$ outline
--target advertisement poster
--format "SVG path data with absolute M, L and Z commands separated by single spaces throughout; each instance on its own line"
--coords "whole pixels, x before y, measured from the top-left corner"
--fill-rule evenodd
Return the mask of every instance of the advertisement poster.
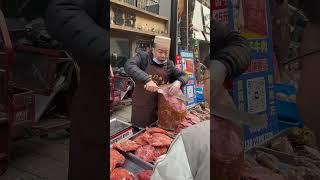
M 184 50 L 180 51 L 181 63 L 182 70 L 186 73 L 189 77 L 188 83 L 186 85 L 183 89 L 183 91 L 187 99 L 189 99 L 186 103 L 187 108 L 190 108 L 196 105 L 196 88 L 195 90 L 196 84 L 195 86 L 196 81 L 195 76 L 194 57 L 192 51 L 182 51 Z
M 247 40 L 252 50 L 251 54 L 252 62 L 246 72 L 242 74 L 239 78 L 234 80 L 232 84 L 232 94 L 234 101 L 238 108 L 240 110 L 261 116 L 267 120 L 267 125 L 259 129 L 256 129 L 245 126 L 244 131 L 245 145 L 246 149 L 262 143 L 274 135 L 278 130 L 278 123 L 275 108 L 273 85 L 274 83 L 273 55 L 271 30 L 271 21 L 269 1 L 267 0 L 228 0 L 224 1 L 214 0 L 212 1 L 221 6 L 213 6 L 212 13 L 216 14 L 217 20 L 227 25 L 232 29 L 239 31 Z M 223 11 L 227 11 L 227 17 L 220 18 L 218 14 Z M 227 18 L 228 22 L 224 22 Z M 216 2 L 221 2 L 220 4 Z

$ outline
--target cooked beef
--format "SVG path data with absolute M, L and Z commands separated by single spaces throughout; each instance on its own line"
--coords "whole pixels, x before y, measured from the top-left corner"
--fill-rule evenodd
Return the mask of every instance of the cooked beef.
M 256 167 L 245 168 L 245 171 L 243 172 L 241 180 L 285 180 L 281 175 L 274 173 L 270 170 L 266 168 L 260 166 L 256 166 Z
M 173 96 L 165 95 L 159 95 L 159 100 L 158 102 L 159 106 L 158 117 L 158 121 L 157 126 L 166 130 L 170 130 L 171 131 L 175 130 L 180 123 L 185 118 L 186 114 L 186 107 L 185 102 Z M 168 93 L 168 87 L 163 88 L 163 89 L 165 93 Z M 180 90 L 179 95 L 183 95 L 182 90 L 181 92 Z
M 294 151 L 292 146 L 288 140 L 287 137 L 280 137 L 271 142 L 271 149 L 282 152 L 289 154 L 294 154 Z

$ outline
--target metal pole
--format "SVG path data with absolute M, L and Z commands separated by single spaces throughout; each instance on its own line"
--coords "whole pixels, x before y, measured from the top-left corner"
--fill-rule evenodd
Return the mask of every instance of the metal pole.
M 188 15 L 189 13 L 188 8 L 189 2 L 188 4 L 189 0 L 186 0 L 186 19 L 187 23 L 186 21 L 187 26 L 186 24 L 187 28 L 186 26 L 187 30 L 186 32 L 187 34 L 187 50 L 189 50 L 189 19 Z
M 178 0 L 172 0 L 171 3 L 171 10 L 170 27 L 170 35 L 171 39 L 170 52 L 169 58 L 175 63 L 176 52 L 177 36 L 177 25 L 178 15 L 177 17 Z

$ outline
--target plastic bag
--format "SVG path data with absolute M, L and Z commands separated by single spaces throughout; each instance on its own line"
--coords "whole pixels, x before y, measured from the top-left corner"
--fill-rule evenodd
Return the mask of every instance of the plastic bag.
M 186 108 L 185 101 L 178 99 L 174 96 L 170 96 L 167 94 L 170 86 L 162 86 L 161 88 L 166 94 L 166 95 L 159 94 L 158 109 L 158 119 L 157 126 L 166 130 L 172 131 L 176 129 L 178 126 L 184 119 L 186 116 L 186 112 L 187 114 Z M 182 91 L 180 89 L 179 95 L 183 95 Z

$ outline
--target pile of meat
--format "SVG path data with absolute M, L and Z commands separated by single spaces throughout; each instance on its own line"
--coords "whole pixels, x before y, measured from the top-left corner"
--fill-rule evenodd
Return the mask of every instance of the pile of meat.
M 110 150 L 110 180 L 134 180 L 134 174 L 122 167 L 125 165 L 125 157 L 119 153 L 116 149 L 112 148 Z M 150 180 L 150 179 L 152 175 L 152 171 L 150 170 L 144 170 L 140 172 L 137 175 L 138 180 Z M 132 145 L 132 143 L 126 143 L 116 147 L 120 147 L 126 150 L 134 148 L 129 146 Z M 125 145 L 126 145 L 130 147 L 125 147 Z
M 178 134 L 181 130 L 191 126 L 200 122 L 202 121 L 196 116 L 190 113 L 187 113 L 187 114 L 183 121 L 179 124 L 177 128 L 175 129 L 174 134 Z
M 146 128 L 146 132 L 143 133 L 137 136 L 133 141 L 129 140 L 124 141 L 120 143 L 114 145 L 114 147 L 122 151 L 127 152 L 133 152 L 136 156 L 145 161 L 150 163 L 154 163 L 160 156 L 166 154 L 167 151 L 173 140 L 173 139 L 168 136 L 167 135 L 167 131 L 164 130 L 160 128 Z
M 258 174 L 262 176 L 256 177 L 254 179 L 261 180 L 267 179 L 286 180 L 313 180 L 320 179 L 320 153 L 315 144 L 314 134 L 309 129 L 305 128 L 303 129 L 295 128 L 290 130 L 284 135 L 277 138 L 273 140 L 266 145 L 264 149 L 259 149 L 247 155 L 251 157 L 250 166 L 246 166 L 246 168 L 243 177 L 250 177 L 252 178 Z M 264 170 L 257 170 L 258 168 Z
M 190 110 L 190 114 L 186 109 L 185 101 L 178 99 L 174 96 L 170 96 L 166 94 L 167 95 L 161 96 L 163 95 L 159 96 L 159 104 L 158 119 L 157 126 L 166 130 L 172 133 L 173 134 L 178 134 L 181 130 L 191 126 L 202 121 L 211 119 L 210 118 L 210 113 L 208 108 L 204 105 L 200 105 L 191 109 Z M 162 87 L 165 93 L 166 92 L 167 94 L 168 88 L 169 87 Z M 184 96 L 181 90 L 178 95 Z
M 187 110 L 186 109 L 185 101 L 178 99 L 174 96 L 170 96 L 168 95 L 168 91 L 169 87 L 168 86 L 166 87 L 162 87 L 163 91 L 167 94 L 163 95 L 159 95 L 159 99 L 158 104 L 159 102 L 158 109 L 158 119 L 157 126 L 167 130 L 174 131 L 178 126 L 184 119 L 186 115 Z M 183 96 L 183 94 L 181 90 L 179 90 L 181 91 L 177 94 Z
M 130 172 L 122 167 L 124 166 L 125 162 L 125 158 L 116 150 L 112 148 L 110 150 L 110 180 L 124 179 L 127 180 L 134 180 L 134 175 Z
M 210 118 L 210 112 L 209 105 L 207 103 L 203 103 L 203 104 L 198 105 L 194 107 L 189 110 L 191 114 L 195 115 L 196 116 L 200 119 L 201 123 L 203 121 L 209 120 Z

